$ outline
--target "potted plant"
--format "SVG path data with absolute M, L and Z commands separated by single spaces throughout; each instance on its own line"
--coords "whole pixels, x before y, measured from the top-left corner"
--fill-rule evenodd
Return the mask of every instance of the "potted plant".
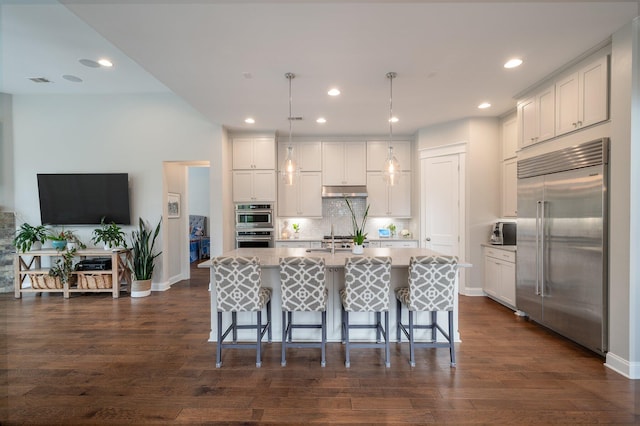
M 150 295 L 151 291 L 151 280 L 154 268 L 155 260 L 162 252 L 154 253 L 155 242 L 160 230 L 161 220 L 158 223 L 153 232 L 150 227 L 146 224 L 142 218 L 139 218 L 139 229 L 132 231 L 131 236 L 132 251 L 129 265 L 132 275 L 131 297 L 142 297 Z
M 99 228 L 95 229 L 93 232 L 92 242 L 95 244 L 102 242 L 105 250 L 110 250 L 119 247 L 126 247 L 125 234 L 119 226 L 113 222 L 109 224 L 105 223 L 103 217 Z
M 60 233 L 65 236 L 66 242 L 66 246 L 68 250 L 85 249 L 86 246 L 79 238 L 75 233 L 76 232 L 71 230 L 67 230 Z
M 53 277 L 59 277 L 61 283 L 63 284 L 68 282 L 71 283 L 74 276 L 73 275 L 74 270 L 73 261 L 74 256 L 76 256 L 77 251 L 76 247 L 71 249 L 68 249 L 63 252 L 60 257 L 57 258 L 54 264 L 49 270 L 49 275 Z
M 297 240 L 299 237 L 300 227 L 301 226 L 297 223 L 292 224 L 292 225 L 294 232 L 294 236 Z
M 59 251 L 66 248 L 67 242 L 67 237 L 64 231 L 59 231 L 49 230 L 47 234 L 47 240 L 51 240 L 53 248 Z
M 358 225 L 358 222 L 350 200 L 345 198 L 348 207 L 351 213 L 352 224 L 353 228 L 353 238 L 354 246 L 352 252 L 355 254 L 363 254 L 363 244 L 366 237 L 367 233 L 364 232 L 370 205 L 367 206 L 360 225 Z
M 47 238 L 47 233 L 46 228 L 42 225 L 33 226 L 27 223 L 23 223 L 16 233 L 13 243 L 17 250 L 21 252 L 26 252 L 30 250 L 35 243 L 36 247 L 33 248 L 39 248 L 37 245 L 45 242 Z
M 387 229 L 390 231 L 390 235 L 391 237 L 395 237 L 396 233 L 396 225 L 392 224 L 394 223 L 389 223 L 391 224 L 387 225 Z

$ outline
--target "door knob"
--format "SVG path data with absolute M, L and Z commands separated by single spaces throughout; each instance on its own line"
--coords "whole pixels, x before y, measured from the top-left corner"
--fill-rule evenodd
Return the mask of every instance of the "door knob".
M 430 242 L 428 241 L 431 241 L 431 239 L 432 238 L 428 237 L 427 236 L 426 241 Z

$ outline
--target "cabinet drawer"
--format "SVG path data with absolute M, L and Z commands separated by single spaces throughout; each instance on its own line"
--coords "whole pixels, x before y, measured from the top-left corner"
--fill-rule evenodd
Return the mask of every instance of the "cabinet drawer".
M 485 254 L 490 257 L 496 258 L 505 261 L 515 263 L 515 257 L 516 253 L 511 251 L 504 250 L 493 248 L 485 248 Z

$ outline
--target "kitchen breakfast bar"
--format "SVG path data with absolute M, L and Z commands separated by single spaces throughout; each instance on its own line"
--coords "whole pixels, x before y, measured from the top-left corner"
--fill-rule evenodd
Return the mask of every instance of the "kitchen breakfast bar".
M 400 287 L 407 286 L 409 261 L 412 256 L 432 256 L 441 254 L 430 250 L 418 248 L 365 248 L 363 255 L 353 255 L 350 249 L 337 249 L 334 253 L 325 249 L 285 248 L 241 248 L 223 253 L 223 256 L 258 257 L 260 261 L 262 286 L 272 288 L 272 315 L 273 341 L 280 341 L 282 332 L 281 311 L 281 297 L 279 267 L 279 259 L 287 256 L 308 257 L 323 257 L 326 265 L 326 282 L 329 293 L 327 308 L 327 342 L 341 342 L 341 306 L 339 290 L 344 287 L 344 265 L 347 258 L 353 256 L 388 256 L 392 258 L 390 304 L 390 333 L 391 341 L 395 341 L 396 308 L 394 289 Z M 210 341 L 217 341 L 217 310 L 214 278 L 212 273 L 210 290 L 211 309 L 210 313 L 211 321 Z M 294 338 L 298 340 L 320 340 L 320 330 L 301 329 L 294 332 Z M 351 341 L 375 340 L 375 330 L 359 329 L 351 332 Z M 295 312 L 296 322 L 318 323 L 320 314 L 312 312 Z M 456 277 L 454 309 L 454 319 L 455 341 L 459 341 L 458 322 L 458 280 Z M 374 317 L 374 313 L 354 313 L 351 322 L 355 324 L 371 322 Z M 255 340 L 255 331 L 238 330 L 239 339 Z M 255 313 L 238 313 L 239 322 L 255 320 Z M 420 330 L 416 332 L 416 341 L 427 339 L 428 330 Z M 438 321 L 447 325 L 447 313 L 438 313 Z M 428 313 L 418 313 L 418 320 L 429 323 Z M 212 260 L 198 264 L 198 268 L 207 268 L 212 266 Z M 229 315 L 223 317 L 224 327 L 228 326 L 231 320 Z M 472 265 L 462 263 L 458 267 L 469 267 Z M 407 314 L 405 309 L 405 319 Z

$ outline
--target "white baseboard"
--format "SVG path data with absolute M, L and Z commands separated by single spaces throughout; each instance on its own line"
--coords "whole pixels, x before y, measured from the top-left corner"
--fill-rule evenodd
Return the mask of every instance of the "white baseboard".
M 152 282 L 151 291 L 165 291 L 171 288 L 172 283 L 168 281 L 163 281 L 165 282 L 156 283 L 158 282 Z
M 460 294 L 467 296 L 485 296 L 485 294 L 482 288 L 480 287 L 469 287 L 471 288 L 467 288 L 461 289 Z
M 606 353 L 606 359 L 605 366 L 610 369 L 630 379 L 640 379 L 640 362 L 631 362 L 618 356 L 611 352 Z

